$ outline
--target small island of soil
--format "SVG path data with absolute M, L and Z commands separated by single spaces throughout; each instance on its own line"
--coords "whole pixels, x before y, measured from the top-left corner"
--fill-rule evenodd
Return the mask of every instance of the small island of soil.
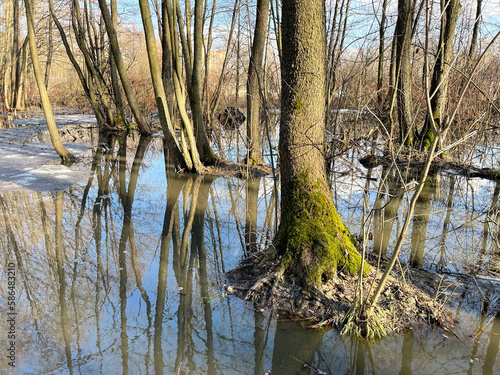
M 275 309 L 303 319 L 310 319 L 310 327 L 315 328 L 323 326 L 339 327 L 344 318 L 356 301 L 356 289 L 358 277 L 340 271 L 334 276 L 322 283 L 319 287 L 304 289 L 298 278 L 277 271 L 279 260 L 274 252 L 269 249 L 252 255 L 246 259 L 236 268 L 227 273 L 228 283 L 227 292 L 253 302 L 263 307 Z M 422 323 L 451 329 L 454 321 L 445 307 L 447 295 L 437 292 L 441 280 L 438 276 L 422 270 L 411 269 L 401 265 L 393 270 L 377 305 L 377 316 L 388 334 L 410 328 Z M 383 264 L 378 271 L 374 266 L 370 274 L 363 278 L 363 297 L 374 290 L 382 275 Z M 372 254 L 367 259 L 372 265 L 377 264 L 378 258 Z

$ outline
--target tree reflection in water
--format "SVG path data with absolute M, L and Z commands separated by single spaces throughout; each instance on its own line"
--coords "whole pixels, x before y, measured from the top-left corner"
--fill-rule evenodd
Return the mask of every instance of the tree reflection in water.
M 304 373 L 375 373 L 470 372 L 498 373 L 498 319 L 493 319 L 470 348 L 437 332 L 424 330 L 395 336 L 369 345 L 338 336 L 335 331 L 305 329 L 306 322 L 292 322 L 277 318 L 277 313 L 225 294 L 225 271 L 234 268 L 245 254 L 255 254 L 269 244 L 277 225 L 273 220 L 276 197 L 271 179 L 264 178 L 248 181 L 174 174 L 161 140 L 112 136 L 101 140 L 88 167 L 91 171 L 87 183 L 59 193 L 4 193 L 0 195 L 0 249 L 4 258 L 15 262 L 18 271 L 19 339 L 23 344 L 18 350 L 20 371 L 33 373 L 170 374 L 262 374 L 270 370 L 275 374 Z M 417 228 L 423 220 L 415 220 L 413 233 L 408 239 L 403 261 L 416 260 L 425 268 L 460 266 L 458 259 L 470 259 L 486 267 L 495 257 L 498 229 L 490 222 L 486 223 L 486 213 L 493 217 L 498 209 L 499 184 L 475 185 L 474 207 L 464 177 L 440 175 L 434 184 L 430 184 L 427 205 L 421 207 L 420 219 L 427 217 L 425 236 Z M 394 171 L 379 193 L 370 195 L 370 205 L 375 206 L 372 250 L 390 255 L 393 236 L 405 207 L 405 197 Z M 461 317 L 461 329 L 474 337 L 495 312 L 498 295 L 491 293 L 485 306 L 481 295 L 472 289 L 463 289 L 463 304 L 456 307 Z M 341 210 L 354 234 L 359 228 L 360 194 L 352 188 L 350 193 L 337 196 Z M 369 180 L 356 180 L 370 191 L 379 191 L 379 171 L 373 170 Z M 479 238 L 475 250 L 463 245 Z

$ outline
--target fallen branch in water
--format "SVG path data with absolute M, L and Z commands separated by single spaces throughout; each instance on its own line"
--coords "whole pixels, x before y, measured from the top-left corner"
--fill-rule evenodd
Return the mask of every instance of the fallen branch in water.
M 482 328 L 471 340 L 471 342 L 475 340 L 478 336 L 482 334 L 482 333 L 485 329 L 496 316 L 497 315 L 493 315 Z

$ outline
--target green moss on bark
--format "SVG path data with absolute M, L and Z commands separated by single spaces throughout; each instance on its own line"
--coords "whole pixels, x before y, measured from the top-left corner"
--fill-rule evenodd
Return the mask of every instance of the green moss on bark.
M 320 285 L 323 277 L 332 277 L 339 270 L 354 274 L 358 272 L 361 265 L 361 257 L 355 246 L 355 240 L 343 224 L 330 197 L 324 193 L 329 191 L 324 181 L 311 182 L 307 173 L 301 173 L 292 181 L 291 192 L 283 208 L 282 221 L 276 243 L 278 253 L 283 256 L 281 266 L 286 272 L 290 272 L 300 277 L 304 285 Z M 370 266 L 365 263 L 364 275 L 369 272 Z
M 220 160 L 219 158 L 213 151 L 209 144 L 208 143 L 203 145 L 203 160 L 202 160 L 205 165 L 215 165 Z
M 430 147 L 434 139 L 434 134 L 432 130 L 430 129 L 428 129 L 425 135 L 424 140 L 424 148 L 428 150 Z

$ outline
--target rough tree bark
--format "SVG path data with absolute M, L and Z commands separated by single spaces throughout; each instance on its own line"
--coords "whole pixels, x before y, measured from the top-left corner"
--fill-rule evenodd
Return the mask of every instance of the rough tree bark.
M 428 114 L 422 134 L 423 141 L 422 144 L 425 149 L 429 148 L 435 135 L 432 130 L 432 121 L 437 129 L 440 130 L 444 122 L 444 112 L 446 104 L 449 75 L 453 53 L 453 47 L 455 30 L 461 5 L 459 0 L 446 0 L 441 3 L 441 23 L 439 44 L 430 87 L 430 102 L 432 110 L 432 119 Z
M 412 93 L 411 87 L 412 83 L 411 60 L 411 34 L 415 9 L 415 0 L 398 0 L 398 15 L 395 32 L 396 51 L 396 61 L 397 89 L 396 93 L 399 128 L 399 137 L 400 143 L 412 144 L 413 140 L 413 116 Z
M 325 4 L 323 0 L 290 0 L 282 4 L 283 21 L 282 26 L 282 113 L 280 129 L 281 194 L 281 222 L 276 241 L 277 252 L 282 256 L 282 270 L 299 276 L 305 285 L 319 285 L 323 276 L 332 276 L 340 268 L 352 273 L 358 272 L 362 260 L 356 249 L 354 240 L 342 222 L 335 208 L 326 180 L 326 171 L 324 154 L 326 110 L 326 79 L 325 62 L 326 50 L 325 27 Z

